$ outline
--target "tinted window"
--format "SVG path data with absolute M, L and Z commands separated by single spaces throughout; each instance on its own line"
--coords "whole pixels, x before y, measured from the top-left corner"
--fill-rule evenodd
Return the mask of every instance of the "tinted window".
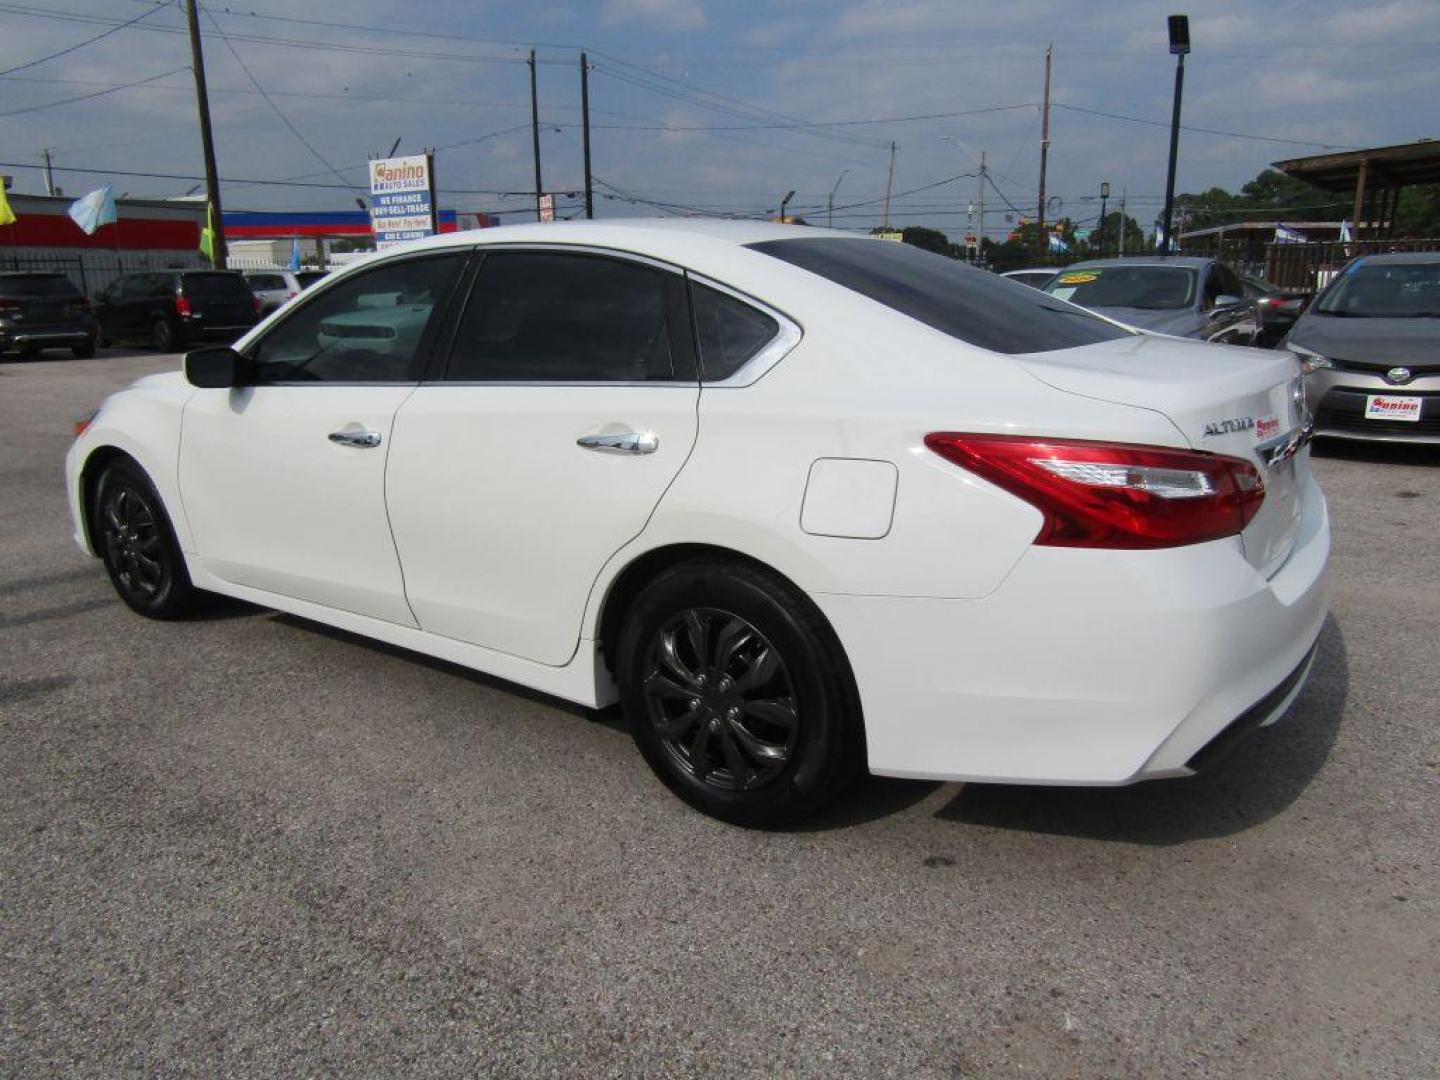
M 1047 293 L 1086 307 L 1114 307 L 1153 310 L 1174 310 L 1190 308 L 1193 304 L 1197 287 L 1197 273 L 1193 268 L 1158 265 L 1112 265 L 1114 266 L 1076 267 L 1062 272 L 1044 288 Z
M 249 287 L 240 275 L 231 273 L 191 273 L 183 276 L 183 289 L 187 296 L 198 299 L 243 297 L 249 300 Z
M 566 253 L 500 252 L 486 255 L 476 284 L 459 325 L 446 374 L 447 379 L 482 381 L 639 381 L 676 379 L 678 370 L 672 351 L 672 311 L 683 311 L 683 279 L 678 275 L 622 260 Z
M 295 275 L 300 288 L 307 288 L 326 277 L 328 272 L 326 271 L 302 271 Z
M 285 279 L 279 275 L 273 274 L 254 274 L 247 277 L 248 283 L 252 289 L 265 291 L 276 290 L 284 290 L 286 286 Z
M 163 299 L 173 297 L 175 288 L 175 280 L 169 274 L 152 274 L 143 276 L 143 283 L 142 287 L 145 295 L 152 298 Z
M 419 349 L 437 311 L 452 291 L 467 256 L 450 255 L 420 259 L 408 259 L 356 274 L 296 308 L 262 339 L 255 351 L 261 382 L 346 381 L 371 382 L 410 381 L 418 378 Z
M 1440 263 L 1368 263 L 1362 258 L 1350 264 L 1335 280 L 1310 310 L 1320 315 L 1351 317 L 1407 318 L 1440 318 Z
M 705 381 L 721 381 L 733 374 L 769 343 L 778 333 L 779 325 L 772 317 L 733 297 L 697 283 L 692 285 L 692 299 L 701 361 L 702 377 Z
M 0 276 L 0 295 L 17 298 L 67 298 L 79 295 L 79 291 L 69 279 L 62 275 L 15 275 L 13 276 Z
M 825 277 L 953 337 L 1001 353 L 1025 353 L 1061 349 L 1130 336 L 1130 332 L 1053 299 L 1042 293 L 951 259 L 904 244 L 878 240 L 829 238 L 765 241 L 752 248 Z

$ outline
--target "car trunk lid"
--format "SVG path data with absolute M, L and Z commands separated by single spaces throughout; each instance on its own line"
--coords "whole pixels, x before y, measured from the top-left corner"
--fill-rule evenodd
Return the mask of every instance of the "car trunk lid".
M 185 275 L 183 282 L 184 293 L 189 302 L 191 312 L 216 325 L 225 326 L 249 325 L 255 321 L 254 295 L 241 277 L 227 273 L 194 273 Z
M 1165 415 L 1177 429 L 1176 444 L 1252 462 L 1264 478 L 1266 493 L 1262 507 L 1240 536 L 1247 560 L 1268 577 L 1278 570 L 1290 553 L 1299 529 L 1304 475 L 1288 445 L 1307 424 L 1296 361 L 1287 353 L 1237 348 L 1139 334 L 1134 338 L 1015 358 L 1035 377 L 1060 390 L 1102 400 L 1151 409 Z

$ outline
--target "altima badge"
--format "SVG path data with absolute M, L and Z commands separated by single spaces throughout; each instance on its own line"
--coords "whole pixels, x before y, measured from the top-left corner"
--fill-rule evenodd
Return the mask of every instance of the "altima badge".
M 1213 421 L 1206 424 L 1203 434 L 1206 437 L 1215 436 L 1249 430 L 1255 428 L 1255 421 L 1253 417 L 1239 417 L 1218 421 Z
M 1408 367 L 1395 367 L 1387 371 L 1385 375 L 1385 379 L 1393 384 L 1403 384 L 1409 382 L 1413 376 L 1412 372 Z

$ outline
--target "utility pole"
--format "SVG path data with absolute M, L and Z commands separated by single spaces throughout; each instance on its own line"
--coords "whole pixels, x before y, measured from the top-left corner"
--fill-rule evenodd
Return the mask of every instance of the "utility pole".
M 537 221 L 541 220 L 541 199 L 543 192 L 541 168 L 536 69 L 536 51 L 531 49 L 528 58 L 530 82 L 534 168 L 535 202 Z
M 583 158 L 585 205 L 585 214 L 587 219 L 593 219 L 593 193 L 591 163 L 590 120 L 588 93 L 588 65 L 586 53 L 582 51 L 580 57 L 582 126 L 583 132 Z
M 1105 251 L 1105 225 L 1106 209 L 1110 192 L 1110 185 L 1108 181 L 1101 183 L 1100 189 L 1101 205 L 1099 224 L 1099 257 L 1104 259 Z
M 833 228 L 833 221 L 834 199 L 843 178 L 850 170 L 848 168 L 841 171 L 836 181 L 829 194 L 827 204 L 827 228 Z
M 1125 228 L 1127 220 L 1126 211 L 1128 188 L 1122 186 L 1122 195 L 1120 203 L 1120 218 L 1118 226 L 1117 248 L 1116 253 L 1121 256 L 1125 256 Z
M 215 268 L 223 269 L 227 268 L 227 248 L 224 236 L 220 188 L 215 153 L 199 24 L 197 0 L 185 0 L 192 55 L 192 68 L 195 82 L 206 179 L 207 199 L 207 227 L 213 227 L 213 260 Z M 213 226 L 209 216 L 213 214 Z
M 47 195 L 52 196 L 56 195 L 53 179 L 53 174 L 50 150 L 47 148 L 42 151 L 44 164 L 43 169 L 45 186 Z
M 895 167 L 896 145 L 893 140 L 890 146 L 890 155 L 884 206 L 883 227 L 888 230 L 890 222 L 890 203 Z
M 985 236 L 985 212 L 984 203 L 985 199 L 986 167 L 986 151 L 982 149 L 980 155 L 980 162 L 978 178 L 978 226 L 976 234 L 976 263 L 982 262 L 984 257 L 983 243 Z
M 1047 46 L 1045 57 L 1044 89 L 1042 111 L 1042 128 L 1040 150 L 1039 189 L 1039 203 L 1037 217 L 1040 254 L 1045 255 L 1048 249 L 1045 232 L 1046 192 L 1046 175 L 1049 145 L 1049 125 L 1053 44 Z
M 1172 217 L 1184 73 L 1185 56 L 1190 50 L 1188 17 L 1184 15 L 1173 15 L 1168 18 L 1170 52 L 1177 57 L 1166 191 L 1162 223 L 1163 250 L 1167 253 L 1171 251 L 1172 237 Z

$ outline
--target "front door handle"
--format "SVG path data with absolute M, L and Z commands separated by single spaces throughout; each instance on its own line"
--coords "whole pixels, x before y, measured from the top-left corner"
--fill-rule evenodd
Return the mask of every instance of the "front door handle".
M 658 437 L 652 432 L 627 432 L 618 434 L 599 434 L 583 436 L 577 439 L 577 445 L 583 448 L 602 452 L 633 455 L 654 453 L 658 448 Z
M 379 432 L 371 430 L 341 430 L 333 432 L 328 435 L 329 441 L 341 445 L 363 448 L 369 448 L 378 447 L 382 441 L 382 436 Z

